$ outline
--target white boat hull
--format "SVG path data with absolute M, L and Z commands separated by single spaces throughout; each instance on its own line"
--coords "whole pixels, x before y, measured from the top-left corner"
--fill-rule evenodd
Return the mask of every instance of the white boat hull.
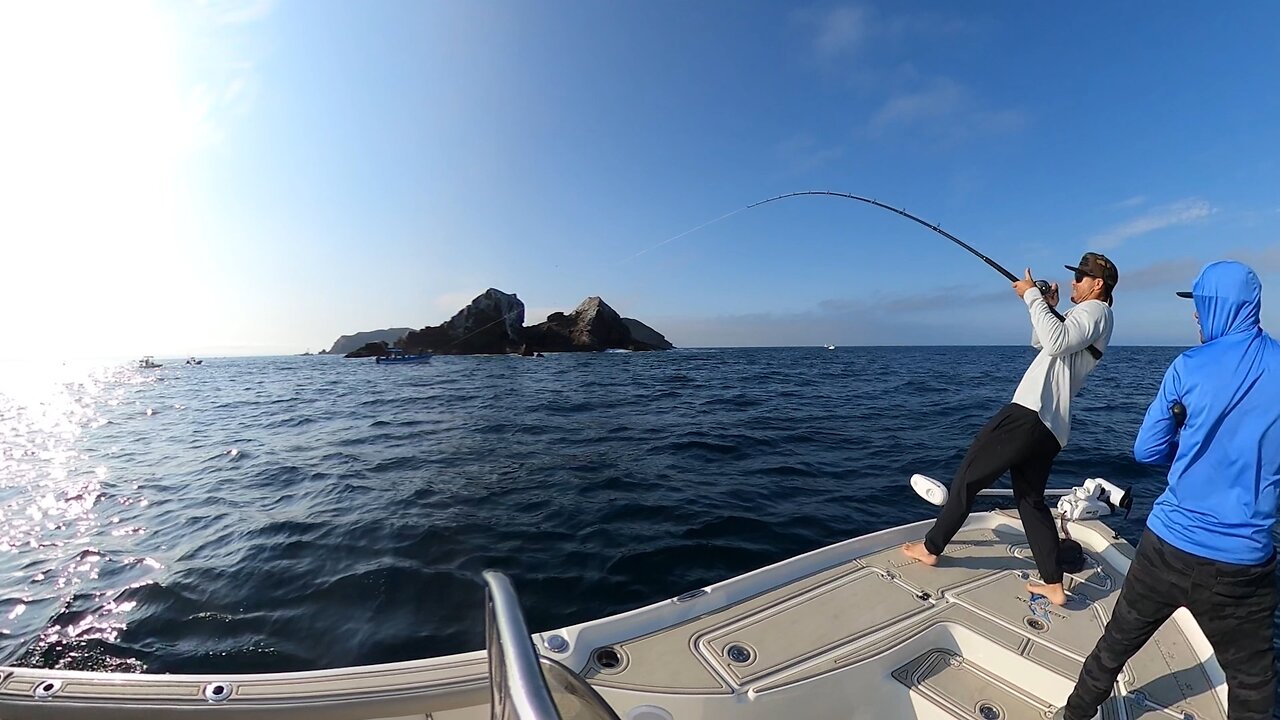
M 973 514 L 936 569 L 909 562 L 898 546 L 921 537 L 929 523 L 898 527 L 829 546 L 673 599 L 615 616 L 533 635 L 537 650 L 580 672 L 623 719 L 773 720 L 780 718 L 980 718 L 993 711 L 1001 718 L 1044 718 L 1064 701 L 1112 609 L 1134 550 L 1099 521 L 1070 523 L 1072 536 L 1084 546 L 1089 561 L 1085 571 L 1068 576 L 1067 588 L 1079 598 L 1061 610 L 1029 598 L 1023 586 L 1035 572 L 1016 513 L 998 512 Z M 235 676 L 113 675 L 10 668 L 0 670 L 0 717 L 80 718 L 225 716 L 279 718 L 481 720 L 490 716 L 484 651 L 410 662 L 312 672 Z M 1225 686 L 1210 647 L 1192 618 L 1182 609 L 1131 663 L 1119 686 L 1124 693 L 1139 691 L 1150 711 L 1191 712 L 1197 719 L 1225 718 Z M 220 683 L 230 698 L 212 702 L 203 693 Z M 42 683 L 61 682 L 52 698 L 36 699 Z

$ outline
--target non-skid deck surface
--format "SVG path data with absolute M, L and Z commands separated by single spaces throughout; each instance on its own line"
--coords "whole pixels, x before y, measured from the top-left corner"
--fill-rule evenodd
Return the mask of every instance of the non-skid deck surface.
M 623 663 L 610 671 L 592 666 L 585 671 L 593 684 L 624 689 L 706 695 L 772 691 L 838 671 L 858 672 L 856 665 L 894 651 L 940 625 L 958 626 L 1069 682 L 1073 683 L 1113 609 L 1124 576 L 1094 553 L 1087 551 L 1087 568 L 1066 580 L 1074 599 L 1061 609 L 1027 595 L 1025 583 L 1037 575 L 1023 534 L 1005 526 L 999 529 L 970 529 L 959 534 L 936 568 L 906 559 L 897 545 L 870 553 L 683 624 L 617 644 Z M 892 679 L 958 718 L 1047 718 L 1054 708 L 1010 678 L 989 670 L 978 660 L 960 657 L 953 649 L 926 647 L 891 670 Z M 1123 680 L 1129 693 L 1102 708 L 1107 720 L 1120 720 L 1119 703 L 1126 703 L 1128 718 L 1224 718 L 1225 713 L 1182 630 L 1171 620 L 1127 666 Z

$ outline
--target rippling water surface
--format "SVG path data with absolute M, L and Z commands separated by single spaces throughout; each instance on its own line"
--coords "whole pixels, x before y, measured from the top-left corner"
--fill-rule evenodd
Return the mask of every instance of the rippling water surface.
M 425 365 L 391 367 L 329 357 L 214 359 L 194 368 L 170 362 L 158 370 L 0 367 L 0 664 L 120 671 L 185 672 L 297 670 L 394 661 L 478 649 L 482 644 L 480 569 L 494 566 L 513 575 L 533 629 L 547 629 L 627 610 L 840 540 L 934 515 L 905 482 L 917 470 L 949 480 L 974 433 L 1010 397 L 1033 352 L 1022 348 L 850 348 L 697 350 L 515 357 L 440 357 Z M 1162 483 L 1161 472 L 1132 463 L 1130 449 L 1140 419 L 1175 348 L 1115 348 L 1078 398 L 1072 441 L 1055 466 L 1055 484 L 1066 486 L 1094 474 L 1137 487 L 1137 513 L 1114 524 L 1133 542 Z

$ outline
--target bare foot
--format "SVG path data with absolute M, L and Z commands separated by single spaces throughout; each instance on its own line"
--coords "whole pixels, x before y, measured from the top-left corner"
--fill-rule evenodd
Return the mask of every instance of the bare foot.
M 926 565 L 932 566 L 936 566 L 938 562 L 938 556 L 928 552 L 923 542 L 916 543 L 907 543 L 902 546 L 904 553 L 909 557 Z
M 1041 595 L 1047 598 L 1050 603 L 1059 606 L 1065 605 L 1068 599 L 1062 584 L 1041 584 L 1033 582 L 1029 582 L 1026 587 L 1028 592 Z

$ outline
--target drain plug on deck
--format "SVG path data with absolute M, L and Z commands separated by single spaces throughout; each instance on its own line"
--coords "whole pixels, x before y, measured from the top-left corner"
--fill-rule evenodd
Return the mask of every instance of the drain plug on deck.
M 1042 619 L 1034 617 L 1028 617 L 1024 619 L 1024 624 L 1033 631 L 1040 633 L 1046 632 L 1048 628 L 1047 623 Z
M 726 648 L 726 657 L 732 662 L 739 664 L 747 664 L 752 660 L 753 654 L 749 648 L 741 644 L 732 644 Z
M 1001 720 L 1003 713 L 997 706 L 988 702 L 983 702 L 979 704 L 977 709 L 979 717 L 983 720 Z
M 613 647 L 607 646 L 594 650 L 592 657 L 594 663 L 599 670 L 604 673 L 614 673 L 621 672 L 626 663 L 625 658 L 621 651 Z

